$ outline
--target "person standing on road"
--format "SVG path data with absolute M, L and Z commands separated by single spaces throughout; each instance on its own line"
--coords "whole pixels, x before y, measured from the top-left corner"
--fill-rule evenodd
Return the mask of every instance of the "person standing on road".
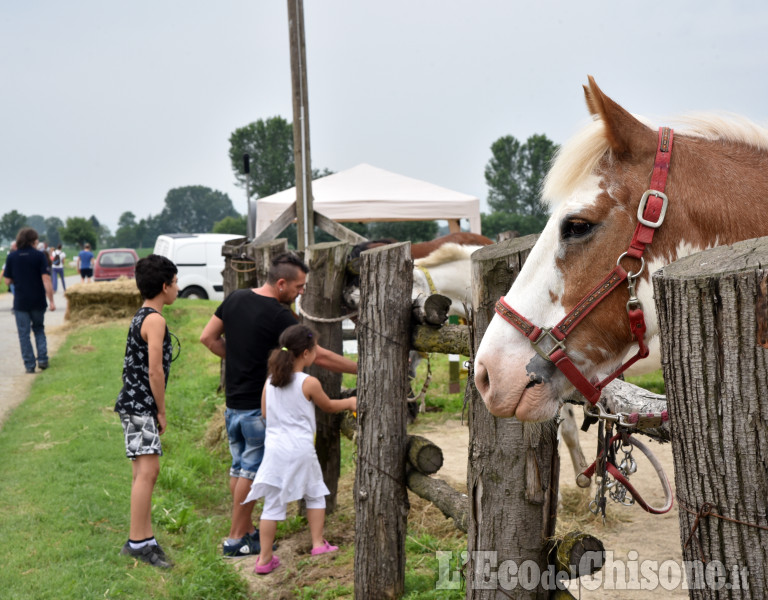
M 49 361 L 47 349 L 47 341 L 44 329 L 44 318 L 46 309 L 55 310 L 49 263 L 45 254 L 37 249 L 38 235 L 34 229 L 27 227 L 20 230 L 16 238 L 17 250 L 8 255 L 3 275 L 8 286 L 13 284 L 15 292 L 13 305 L 22 357 L 27 373 L 34 374 L 36 365 L 42 370 L 47 369 Z M 31 342 L 31 333 L 34 333 L 37 358 Z M 46 306 L 46 296 L 49 302 Z
M 202 332 L 200 340 L 213 354 L 225 359 L 226 412 L 225 419 L 232 460 L 229 483 L 233 501 L 231 529 L 223 547 L 224 556 L 241 556 L 260 553 L 259 532 L 253 525 L 252 516 L 255 501 L 243 504 L 262 461 L 264 450 L 265 428 L 261 413 L 261 396 L 267 376 L 267 365 L 270 351 L 278 347 L 280 333 L 298 322 L 288 307 L 304 290 L 308 268 L 294 253 L 282 253 L 272 260 L 266 283 L 258 288 L 237 290 L 231 293 L 218 308 Z M 357 363 L 317 345 L 316 364 L 333 372 L 357 373 Z
M 66 286 L 64 276 L 64 267 L 66 255 L 62 249 L 62 245 L 58 244 L 57 248 L 52 251 L 50 256 L 52 267 L 52 281 L 54 294 L 57 290 L 57 279 L 60 278 L 64 293 L 66 290 Z
M 92 263 L 94 256 L 91 251 L 91 247 L 89 243 L 86 243 L 83 250 L 78 254 L 77 263 L 77 268 L 80 273 L 82 282 L 90 282 L 93 274 Z

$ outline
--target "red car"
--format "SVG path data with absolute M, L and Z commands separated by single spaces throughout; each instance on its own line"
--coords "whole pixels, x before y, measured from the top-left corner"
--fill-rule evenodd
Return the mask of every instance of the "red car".
M 93 281 L 107 281 L 114 280 L 122 276 L 130 278 L 135 278 L 135 268 L 138 257 L 135 251 L 129 248 L 117 248 L 101 250 L 94 262 L 93 277 Z

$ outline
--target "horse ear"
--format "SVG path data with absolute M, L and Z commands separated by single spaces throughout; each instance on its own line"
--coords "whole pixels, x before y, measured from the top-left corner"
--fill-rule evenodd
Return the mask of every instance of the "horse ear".
M 605 125 L 605 134 L 610 147 L 617 156 L 640 154 L 650 151 L 655 151 L 656 145 L 656 137 L 655 132 L 642 123 L 627 111 L 602 92 L 592 76 L 588 76 L 589 85 L 584 87 L 585 97 L 588 109 L 593 116 L 603 121 Z

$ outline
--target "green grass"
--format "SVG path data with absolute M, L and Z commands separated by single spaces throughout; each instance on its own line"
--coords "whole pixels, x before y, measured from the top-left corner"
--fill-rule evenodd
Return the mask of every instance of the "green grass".
M 222 400 L 214 395 L 218 380 L 218 363 L 196 339 L 213 310 L 213 302 L 189 301 L 166 309 L 169 326 L 181 338 L 182 354 L 172 367 L 168 397 L 168 431 L 163 437 L 164 455 L 153 501 L 154 532 L 177 565 L 171 572 L 162 572 L 117 554 L 128 533 L 131 466 L 125 455 L 119 417 L 112 411 L 119 386 L 127 323 L 83 327 L 73 332 L 51 361 L 51 369 L 37 376 L 30 396 L 11 416 L 0 431 L 0 529 L 4 535 L 0 551 L 0 596 L 5 599 L 162 598 L 247 598 L 245 583 L 220 556 L 220 541 L 229 524 L 228 461 L 224 453 L 212 453 L 200 444 L 209 417 Z
M 29 398 L 14 411 L 0 431 L 0 527 L 3 542 L 0 546 L 0 598 L 78 600 L 85 598 L 216 599 L 244 599 L 250 597 L 245 579 L 221 555 L 221 540 L 229 528 L 228 453 L 226 446 L 211 451 L 201 444 L 209 420 L 224 399 L 216 393 L 220 363 L 197 340 L 217 304 L 211 301 L 187 300 L 164 309 L 169 327 L 181 340 L 181 356 L 172 365 L 168 389 L 168 430 L 164 435 L 160 474 L 153 498 L 153 522 L 156 535 L 177 567 L 164 572 L 117 554 L 128 533 L 131 465 L 124 455 L 122 430 L 113 406 L 118 392 L 128 321 L 75 328 L 53 358 L 50 369 L 37 375 Z M 459 552 L 466 549 L 466 538 L 432 506 L 414 497 L 411 512 L 420 516 L 409 521 L 406 545 L 406 600 L 464 598 L 463 590 L 434 590 L 438 571 L 436 550 Z M 350 577 L 355 559 L 349 543 L 335 557 L 329 574 L 313 576 L 311 561 L 299 561 L 298 569 L 280 589 L 286 597 L 330 599 L 354 597 Z M 438 423 L 461 415 L 464 394 L 447 393 L 448 360 L 446 356 L 432 355 L 433 378 L 426 403 L 441 410 L 418 416 L 420 424 Z M 340 500 L 349 506 L 328 516 L 326 528 L 332 532 L 351 531 L 354 526 L 351 486 L 355 470 L 355 444 L 343 437 Z M 282 539 L 306 531 L 306 520 L 294 515 L 279 526 L 278 537 Z M 426 362 L 421 363 L 414 388 L 420 388 L 426 373 Z M 344 386 L 354 387 L 356 378 L 345 375 Z

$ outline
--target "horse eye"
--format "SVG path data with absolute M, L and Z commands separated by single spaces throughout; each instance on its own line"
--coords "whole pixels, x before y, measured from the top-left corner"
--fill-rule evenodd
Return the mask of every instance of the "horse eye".
M 591 233 L 595 226 L 594 224 L 583 220 L 575 219 L 572 220 L 568 220 L 563 223 L 561 230 L 561 235 L 562 239 L 575 238 L 583 237 Z

